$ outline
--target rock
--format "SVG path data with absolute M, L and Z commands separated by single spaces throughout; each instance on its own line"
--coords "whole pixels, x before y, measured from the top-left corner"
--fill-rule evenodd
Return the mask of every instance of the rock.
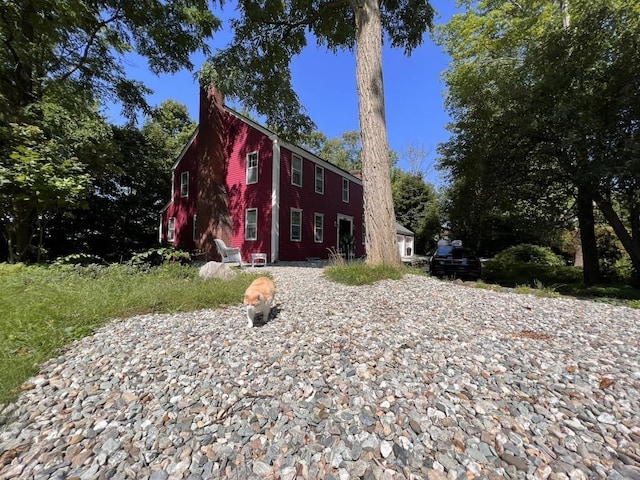
M 234 277 L 238 274 L 233 270 L 226 264 L 213 261 L 211 261 L 204 264 L 199 270 L 199 276 L 204 279 L 229 279 Z

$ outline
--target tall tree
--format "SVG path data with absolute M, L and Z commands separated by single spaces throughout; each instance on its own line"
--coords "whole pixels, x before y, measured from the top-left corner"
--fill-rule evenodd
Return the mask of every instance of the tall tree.
M 615 229 L 636 267 L 640 269 L 640 251 L 615 212 L 609 199 L 623 189 L 627 193 L 636 188 L 632 182 L 623 182 L 637 166 L 638 158 L 631 153 L 638 144 L 638 95 L 640 78 L 638 71 L 639 3 L 614 0 L 574 0 L 560 3 L 539 0 L 525 3 L 487 0 L 468 5 L 468 13 L 454 18 L 444 31 L 442 39 L 453 60 L 446 76 L 449 89 L 448 105 L 453 115 L 454 136 L 441 151 L 444 155 L 443 165 L 450 167 L 453 176 L 463 172 L 480 171 L 492 187 L 483 189 L 490 195 L 501 198 L 510 191 L 516 200 L 532 205 L 552 207 L 548 212 L 567 208 L 566 194 L 572 195 L 580 227 L 585 258 L 584 282 L 593 284 L 598 278 L 593 206 L 595 201 Z M 469 160 L 479 162 L 482 168 L 470 167 Z
M 435 239 L 441 228 L 441 219 L 439 213 L 439 200 L 438 195 L 433 186 L 425 182 L 420 174 L 407 172 L 395 167 L 392 172 L 392 187 L 395 212 L 398 222 L 415 233 L 416 239 L 415 252 L 426 253 L 435 246 Z
M 110 160 L 92 167 L 93 185 L 85 206 L 59 215 L 48 230 L 46 240 L 48 250 L 53 257 L 79 252 L 95 254 L 111 261 L 129 258 L 132 253 L 150 248 L 157 243 L 158 213 L 170 195 L 170 170 L 181 150 L 195 130 L 196 124 L 189 116 L 186 106 L 169 99 L 156 109 L 140 129 L 132 125 L 112 127 L 111 143 L 103 150 Z
M 62 170 L 69 162 L 84 161 L 78 153 L 69 148 L 51 148 L 33 155 L 32 133 L 37 132 L 39 145 L 50 145 L 61 138 L 56 125 L 49 124 L 54 116 L 46 112 L 53 107 L 75 122 L 94 115 L 97 103 L 117 100 L 122 103 L 124 114 L 132 118 L 139 107 L 149 111 L 144 96 L 150 91 L 141 83 L 126 77 L 124 58 L 127 53 L 136 53 L 147 58 L 152 73 L 175 72 L 183 68 L 192 68 L 190 54 L 200 50 L 209 52 L 204 43 L 221 24 L 209 10 L 208 0 L 150 0 L 142 2 L 123 0 L 72 0 L 61 2 L 45 0 L 7 0 L 0 3 L 0 108 L 0 156 L 3 160 L 3 183 L 17 183 L 22 177 L 19 172 L 26 158 L 48 162 L 61 177 L 62 182 L 82 184 L 87 167 Z M 20 261 L 22 253 L 27 251 L 32 235 L 24 230 L 34 225 L 47 212 L 30 209 L 2 210 L 2 219 L 5 230 L 13 225 L 21 226 L 21 233 L 11 239 L 10 260 Z M 33 183 L 25 182 L 20 186 L 26 197 L 49 194 L 51 198 L 38 204 L 62 206 L 56 199 L 61 193 L 50 189 L 41 190 Z M 23 132 L 31 132 L 26 138 Z
M 371 0 L 313 0 L 293 1 L 243 0 L 240 4 L 240 18 L 233 22 L 235 37 L 229 48 L 212 58 L 210 66 L 202 70 L 203 83 L 215 83 L 227 95 L 241 99 L 250 107 L 267 116 L 268 123 L 280 129 L 291 140 L 295 140 L 302 134 L 311 130 L 313 124 L 302 108 L 292 86 L 290 66 L 291 59 L 302 52 L 307 43 L 307 31 L 316 37 L 317 43 L 335 51 L 339 49 L 356 50 L 356 81 L 359 100 L 359 115 L 362 140 L 362 170 L 365 210 L 367 263 L 372 264 L 399 264 L 400 258 L 396 243 L 395 218 L 391 194 L 389 153 L 385 115 L 382 60 L 383 31 L 387 34 L 393 47 L 402 47 L 407 55 L 422 42 L 424 33 L 432 27 L 434 11 L 428 1 L 395 0 L 391 1 Z

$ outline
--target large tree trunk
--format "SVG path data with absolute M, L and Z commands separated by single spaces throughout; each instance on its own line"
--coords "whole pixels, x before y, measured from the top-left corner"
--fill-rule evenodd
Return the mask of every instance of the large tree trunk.
M 633 266 L 636 272 L 640 272 L 640 245 L 636 242 L 634 240 L 627 230 L 617 214 L 611 203 L 603 197 L 599 195 L 596 199 L 596 202 L 600 210 L 609 224 L 610 224 L 626 251 L 629 255 Z
M 382 34 L 380 10 L 378 0 L 357 1 L 355 8 L 356 30 L 356 77 L 359 102 L 359 115 L 362 140 L 362 171 L 364 198 L 364 215 L 366 227 L 365 243 L 368 265 L 399 265 L 401 261 L 396 238 L 396 225 L 390 178 L 390 163 L 385 114 L 382 63 Z
M 577 213 L 580 233 L 580 237 L 583 256 L 583 281 L 586 286 L 597 284 L 600 280 L 600 275 L 596 240 L 593 198 L 583 187 L 579 187 L 577 198 Z

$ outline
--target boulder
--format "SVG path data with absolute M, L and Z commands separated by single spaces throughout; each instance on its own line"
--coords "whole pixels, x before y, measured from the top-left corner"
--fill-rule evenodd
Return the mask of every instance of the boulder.
M 210 261 L 203 265 L 199 270 L 199 276 L 204 279 L 229 279 L 234 277 L 238 274 L 233 270 L 226 264 L 213 261 Z

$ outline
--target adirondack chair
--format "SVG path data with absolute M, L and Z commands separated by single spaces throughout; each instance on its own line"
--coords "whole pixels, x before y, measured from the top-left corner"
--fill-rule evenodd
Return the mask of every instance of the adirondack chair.
M 227 247 L 223 240 L 219 239 L 214 239 L 217 248 L 222 258 L 222 263 L 238 263 L 241 268 L 243 266 L 242 261 L 240 253 L 240 249 L 235 247 Z

